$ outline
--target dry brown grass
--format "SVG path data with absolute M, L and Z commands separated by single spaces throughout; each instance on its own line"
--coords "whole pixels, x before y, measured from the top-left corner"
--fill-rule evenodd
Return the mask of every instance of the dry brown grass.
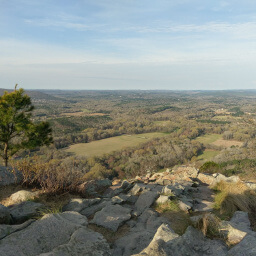
M 213 214 L 209 213 L 205 213 L 202 218 L 200 218 L 198 222 L 195 225 L 195 227 L 202 231 L 203 234 L 208 237 L 212 239 L 215 238 L 223 238 L 221 232 L 220 233 L 221 224 L 220 226 L 221 221 L 218 217 Z
M 220 146 L 226 148 L 228 148 L 232 146 L 240 146 L 238 147 L 242 146 L 243 142 L 234 140 L 229 140 L 219 139 L 212 143 L 213 145 Z
M 154 207 L 155 210 L 163 217 L 164 217 L 170 221 L 170 225 L 174 232 L 180 235 L 184 234 L 188 226 L 191 225 L 191 222 L 188 214 L 181 210 L 180 209 L 177 202 L 178 201 L 172 200 L 162 204 L 156 204 Z
M 23 189 L 21 185 L 8 185 L 10 186 L 6 186 L 0 187 L 0 204 L 5 205 L 3 206 L 8 206 L 12 204 L 12 202 L 9 198 L 12 194 L 17 192 Z
M 256 191 L 248 189 L 246 185 L 241 182 L 235 183 L 220 182 L 216 185 L 214 189 L 218 191 L 215 197 L 215 207 L 220 213 L 224 217 L 232 217 L 235 211 L 241 211 L 248 212 L 251 223 L 254 230 L 256 230 Z

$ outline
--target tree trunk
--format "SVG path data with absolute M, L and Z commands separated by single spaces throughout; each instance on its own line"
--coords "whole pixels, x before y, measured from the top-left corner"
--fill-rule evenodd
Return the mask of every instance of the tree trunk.
M 8 164 L 8 153 L 7 155 L 8 151 L 8 143 L 5 143 L 4 152 L 4 157 L 3 155 L 4 161 L 4 166 L 6 166 L 7 168 Z

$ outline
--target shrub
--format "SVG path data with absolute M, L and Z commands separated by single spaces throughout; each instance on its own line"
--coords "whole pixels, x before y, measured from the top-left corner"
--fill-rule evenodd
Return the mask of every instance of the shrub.
M 200 167 L 200 172 L 204 173 L 208 173 L 212 174 L 215 173 L 220 172 L 220 168 L 219 164 L 216 163 L 212 161 L 209 161 L 205 163 Z
M 241 211 L 248 212 L 251 223 L 255 230 L 256 227 L 256 191 L 248 189 L 248 188 L 245 184 L 241 182 L 235 183 L 228 183 L 222 181 L 217 184 L 214 189 L 218 192 L 215 197 L 215 209 L 219 210 L 220 214 L 224 217 L 232 217 L 235 211 Z
M 49 193 L 58 193 L 70 191 L 74 191 L 78 184 L 82 183 L 82 172 L 73 170 L 70 168 L 66 168 L 65 165 L 61 165 L 61 160 L 52 160 L 48 162 L 44 162 L 38 157 L 33 157 L 31 158 L 26 158 L 22 160 L 17 162 L 15 166 L 18 170 L 22 172 L 23 176 L 23 184 L 27 186 L 35 186 L 41 188 L 45 191 Z

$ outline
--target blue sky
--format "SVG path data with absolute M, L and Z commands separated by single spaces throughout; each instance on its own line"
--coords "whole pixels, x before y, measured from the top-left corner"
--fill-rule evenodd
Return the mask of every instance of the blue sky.
M 256 1 L 250 0 L 239 1 L 235 0 L 220 1 L 216 0 L 167 0 L 51 0 L 0 0 L 0 88 L 13 88 L 16 83 L 26 89 L 168 89 L 172 90 L 183 89 L 256 89 Z

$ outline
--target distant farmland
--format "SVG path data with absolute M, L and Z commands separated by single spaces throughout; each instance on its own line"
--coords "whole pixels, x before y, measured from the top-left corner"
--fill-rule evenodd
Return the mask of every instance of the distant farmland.
M 223 148 L 227 148 L 233 146 L 242 146 L 243 142 L 238 141 L 234 140 L 226 140 L 222 139 L 222 135 L 218 134 L 208 134 L 199 137 L 195 140 L 202 143 L 206 146 L 208 144 L 218 146 Z M 209 161 L 214 157 L 220 153 L 220 150 L 208 149 L 206 149 L 202 154 L 197 157 L 197 160 L 208 161 Z
M 156 132 L 154 133 L 135 134 L 133 135 L 125 135 L 109 138 L 91 142 L 89 143 L 81 143 L 73 145 L 72 144 L 69 148 L 65 149 L 67 152 L 70 152 L 80 156 L 85 156 L 89 157 L 98 156 L 115 151 L 118 151 L 128 147 L 132 147 L 146 142 L 152 139 L 153 138 L 166 136 L 168 134 L 164 133 L 160 133 Z

